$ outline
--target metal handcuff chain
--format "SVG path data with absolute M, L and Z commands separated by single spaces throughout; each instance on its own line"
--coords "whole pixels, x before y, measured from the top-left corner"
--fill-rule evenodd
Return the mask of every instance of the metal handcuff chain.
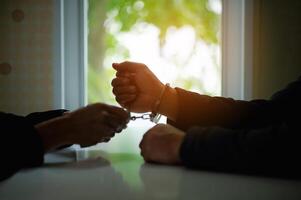
M 155 110 L 153 112 L 149 113 L 145 113 L 139 116 L 132 116 L 131 115 L 130 120 L 134 121 L 138 119 L 149 120 L 157 124 L 159 121 L 161 117 L 161 116 L 162 115 L 157 113 L 158 107 L 159 107 L 162 100 L 162 98 L 164 94 L 168 87 L 170 87 L 170 85 L 168 82 L 164 87 L 160 95 L 158 100 L 155 103 Z M 130 111 L 130 106 L 128 110 Z

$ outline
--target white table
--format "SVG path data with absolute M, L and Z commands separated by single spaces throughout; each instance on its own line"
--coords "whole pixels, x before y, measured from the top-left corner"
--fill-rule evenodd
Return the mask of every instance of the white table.
M 297 181 L 238 175 L 189 170 L 181 167 L 145 164 L 139 154 L 138 149 L 139 137 L 134 140 L 129 140 L 130 134 L 123 134 L 115 138 L 111 143 L 88 149 L 76 149 L 72 148 L 46 155 L 44 166 L 28 170 L 23 170 L 4 182 L 0 183 L 0 200 L 13 200 L 18 199 L 27 200 L 49 200 L 47 199 L 65 200 L 69 199 L 76 200 L 98 200 L 105 199 L 103 200 L 165 199 L 201 199 L 199 200 L 222 199 L 240 200 L 247 199 L 266 200 L 270 199 L 301 200 L 301 181 Z M 131 144 L 132 149 L 126 147 Z M 121 143 L 128 140 L 127 144 Z

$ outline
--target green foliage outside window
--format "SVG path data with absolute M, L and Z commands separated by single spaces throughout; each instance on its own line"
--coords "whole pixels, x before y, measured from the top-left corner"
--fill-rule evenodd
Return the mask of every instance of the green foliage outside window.
M 178 28 L 189 25 L 194 27 L 197 37 L 210 45 L 218 45 L 219 41 L 220 15 L 209 9 L 208 0 L 119 0 L 89 0 L 88 23 L 89 29 L 88 48 L 89 54 L 88 62 L 89 66 L 88 75 L 88 103 L 100 101 L 114 104 L 115 100 L 111 92 L 110 82 L 115 72 L 110 66 L 104 66 L 104 59 L 107 57 L 118 57 L 122 60 L 128 59 L 129 53 L 127 48 L 118 43 L 114 34 L 117 32 L 129 32 L 134 25 L 138 23 L 147 23 L 156 26 L 160 31 L 160 46 L 164 44 L 166 38 L 166 34 L 169 28 L 174 27 Z M 197 80 L 190 79 L 188 80 L 180 80 L 183 87 L 189 90 Z M 113 33 L 105 25 L 108 20 L 113 20 L 117 25 Z

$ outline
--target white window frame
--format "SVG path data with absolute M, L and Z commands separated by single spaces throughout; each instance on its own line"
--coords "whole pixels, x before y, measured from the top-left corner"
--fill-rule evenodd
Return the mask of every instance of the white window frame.
M 54 57 L 55 55 L 54 64 L 55 68 L 54 73 L 54 106 L 57 108 L 64 108 L 72 110 L 87 104 L 87 11 L 87 0 L 55 0 L 55 22 L 54 32 L 55 38 Z M 252 42 L 253 44 L 252 32 L 253 28 L 252 23 L 253 16 L 252 15 L 253 4 L 251 0 L 222 0 L 223 5 L 222 22 L 222 96 L 227 97 L 231 97 L 237 99 L 252 99 L 252 62 L 253 58 L 252 51 Z
M 54 0 L 55 4 L 55 16 L 54 39 L 55 37 L 54 54 L 54 104 L 54 108 L 64 108 L 69 110 L 73 110 L 87 104 L 87 30 L 87 0 Z
M 223 0 L 222 27 L 222 96 L 243 100 L 250 100 L 252 97 L 252 83 L 253 53 L 253 0 Z

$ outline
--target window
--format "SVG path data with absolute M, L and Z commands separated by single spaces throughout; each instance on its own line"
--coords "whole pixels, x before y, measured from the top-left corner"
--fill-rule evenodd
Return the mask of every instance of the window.
M 229 96 L 239 99 L 245 99 L 247 92 L 246 88 L 250 89 L 251 71 L 249 67 L 252 59 L 250 55 L 246 56 L 246 47 L 251 44 L 251 37 L 246 33 L 250 33 L 251 6 L 246 6 L 244 0 L 211 0 L 189 1 L 121 0 L 108 1 L 90 0 L 78 0 L 74 1 L 57 1 L 57 23 L 55 57 L 56 74 L 55 84 L 56 90 L 55 99 L 58 107 L 74 109 L 87 103 L 100 101 L 111 104 L 116 104 L 112 94 L 110 84 L 115 72 L 111 67 L 111 63 L 126 60 L 146 63 L 163 82 L 170 82 L 172 86 L 176 86 L 206 94 Z M 145 122 L 141 122 L 139 132 L 143 132 L 143 127 L 150 127 Z M 129 127 L 129 137 L 139 140 Z M 119 149 L 125 144 L 119 144 Z M 245 32 L 246 26 L 249 31 Z M 135 123 L 137 127 L 140 123 Z
M 88 103 L 102 101 L 112 104 L 116 103 L 111 91 L 110 83 L 115 73 L 110 64 L 114 62 L 121 62 L 125 60 L 146 63 L 154 73 L 164 82 L 169 82 L 173 86 L 178 86 L 190 90 L 211 95 L 221 95 L 221 62 L 220 56 L 221 44 L 220 40 L 221 20 L 221 0 L 179 1 L 168 1 L 140 0 L 122 1 L 124 0 L 108 1 L 89 0 L 88 19 L 89 30 L 88 43 Z
M 88 86 L 87 84 L 88 103 L 99 102 L 105 102 L 109 104 L 117 104 L 112 93 L 110 82 L 114 78 L 115 72 L 110 65 L 114 62 L 120 62 L 128 60 L 145 63 L 158 77 L 161 81 L 171 83 L 172 86 L 176 86 L 184 88 L 188 90 L 211 95 L 221 95 L 221 36 L 221 15 L 222 9 L 221 0 L 177 1 L 131 0 L 127 1 L 121 0 L 110 1 L 88 0 Z M 146 129 L 150 128 L 154 124 L 140 120 L 129 124 L 127 140 L 139 140 Z M 121 137 L 115 139 L 114 144 Z M 120 146 L 120 143 L 114 146 Z

